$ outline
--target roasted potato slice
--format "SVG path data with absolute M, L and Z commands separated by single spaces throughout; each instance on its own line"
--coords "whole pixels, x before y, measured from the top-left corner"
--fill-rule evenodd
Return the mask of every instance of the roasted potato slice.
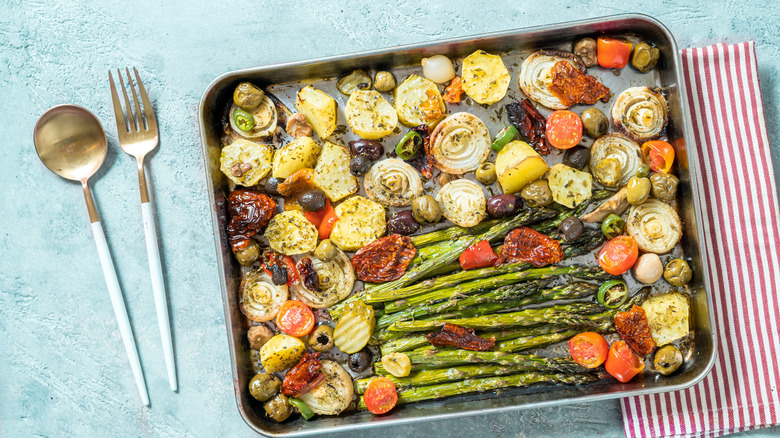
M 271 165 L 274 154 L 274 150 L 270 145 L 257 143 L 248 140 L 238 139 L 222 149 L 220 160 L 220 170 L 237 185 L 248 186 L 252 186 L 258 183 L 258 181 L 267 175 L 271 169 Z
M 323 144 L 323 150 L 314 170 L 314 182 L 320 189 L 324 191 L 327 197 L 333 202 L 340 200 L 358 191 L 358 180 L 350 172 L 349 166 L 350 158 L 350 154 L 347 148 L 327 141 Z
M 317 246 L 318 232 L 314 225 L 307 219 L 301 211 L 295 210 L 289 210 L 278 214 L 273 217 L 269 223 L 265 231 L 265 236 L 269 242 L 269 246 L 275 251 L 283 254 L 290 255 L 302 254 L 313 251 Z
M 409 127 L 414 127 L 425 123 L 432 128 L 446 116 L 446 106 L 437 85 L 433 82 L 418 75 L 411 75 L 394 89 L 394 107 L 401 123 Z
M 303 136 L 296 139 L 284 145 L 276 151 L 273 160 L 273 167 L 272 176 L 275 178 L 286 178 L 298 170 L 305 168 L 313 168 L 321 151 L 321 147 L 310 137 Z
M 385 234 L 386 228 L 385 210 L 383 206 L 362 196 L 356 195 L 347 199 L 335 207 L 336 214 L 339 218 L 334 225 L 330 235 L 330 241 L 343 251 L 355 251 Z
M 374 140 L 392 134 L 398 123 L 398 118 L 395 109 L 384 99 L 380 93 L 374 90 L 355 90 L 351 94 L 344 111 L 347 122 L 351 128 L 356 134 L 365 139 Z
M 549 170 L 548 177 L 548 183 L 553 196 L 554 201 L 569 208 L 573 208 L 577 205 L 591 197 L 592 189 L 592 175 L 562 164 L 557 164 Z
M 298 92 L 295 104 L 297 111 L 305 115 L 309 123 L 320 139 L 324 139 L 331 135 L 336 128 L 336 123 L 337 117 L 335 100 L 324 92 L 308 85 Z
M 478 50 L 466 57 L 463 62 L 461 79 L 462 81 L 462 87 L 466 94 L 479 104 L 492 104 L 501 100 L 506 94 L 510 80 L 510 75 L 500 56 L 490 54 L 482 50 Z

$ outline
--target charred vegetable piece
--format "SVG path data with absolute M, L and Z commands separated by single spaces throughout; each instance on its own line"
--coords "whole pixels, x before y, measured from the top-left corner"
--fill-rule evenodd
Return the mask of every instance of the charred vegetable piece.
M 385 71 L 378 71 L 375 76 L 374 81 L 374 88 L 378 91 L 382 92 L 386 92 L 392 90 L 396 85 L 396 80 L 392 73 Z
M 550 90 L 561 102 L 564 106 L 568 107 L 577 104 L 586 104 L 591 105 L 600 100 L 604 102 L 608 101 L 610 97 L 610 89 L 601 84 L 596 78 L 583 72 L 576 68 L 570 63 L 565 61 L 559 61 L 553 67 L 550 72 L 552 76 L 552 82 L 550 86 Z
M 374 282 L 385 282 L 400 278 L 405 272 L 409 264 L 414 257 L 417 251 L 408 237 L 395 234 L 375 240 L 358 250 L 352 258 L 352 262 L 358 277 L 361 281 Z
M 612 344 L 605 364 L 605 368 L 608 373 L 617 379 L 620 383 L 627 383 L 644 369 L 644 363 L 641 358 L 636 355 L 629 347 L 625 341 L 620 340 Z
M 250 395 L 257 400 L 262 402 L 266 402 L 277 394 L 281 386 L 281 383 L 277 377 L 271 374 L 261 373 L 256 375 L 250 380 L 249 387 Z
M 288 397 L 288 401 L 290 405 L 296 408 L 304 419 L 307 420 L 311 419 L 315 414 L 308 406 L 308 405 L 301 400 L 293 397 Z
M 392 215 L 390 219 L 387 221 L 388 233 L 392 234 L 409 235 L 414 233 L 421 228 L 420 224 L 415 219 L 411 210 L 407 210 L 398 212 Z
M 529 99 L 525 99 L 521 102 L 513 102 L 505 106 L 509 120 L 518 130 L 522 137 L 526 139 L 533 148 L 542 155 L 549 154 L 550 150 L 546 142 L 545 134 L 546 126 L 546 119 L 533 105 Z
M 588 164 L 590 160 L 590 152 L 588 148 L 581 146 L 575 146 L 574 148 L 568 149 L 564 157 L 564 164 L 570 167 L 574 168 L 578 170 L 583 170 Z
M 611 239 L 620 235 L 624 233 L 625 227 L 625 222 L 622 217 L 615 214 L 611 214 L 603 221 L 601 228 L 602 232 L 607 239 Z
M 334 344 L 343 352 L 349 354 L 356 353 L 365 347 L 375 327 L 376 323 L 373 306 L 367 305 L 361 301 L 352 301 L 346 307 L 346 311 L 340 317 L 334 332 Z
M 590 137 L 596 139 L 606 134 L 609 128 L 609 121 L 606 115 L 601 111 L 595 108 L 590 108 L 582 112 L 580 117 L 582 122 L 584 132 Z
M 304 257 L 298 262 L 297 266 L 303 285 L 308 289 L 314 291 L 320 291 L 320 287 L 318 274 L 314 268 L 312 261 L 309 257 Z
M 364 349 L 350 355 L 348 359 L 348 365 L 351 370 L 356 373 L 361 373 L 367 369 L 371 365 L 373 357 L 370 351 L 364 348 Z
M 325 352 L 331 350 L 334 345 L 334 330 L 329 326 L 325 324 L 322 324 L 318 326 L 309 334 L 308 341 L 309 346 L 314 350 L 318 352 Z
M 242 82 L 235 88 L 233 95 L 233 103 L 244 110 L 251 111 L 257 108 L 263 100 L 265 93 L 260 89 L 248 82 Z
M 505 263 L 524 262 L 530 263 L 537 267 L 541 267 L 560 262 L 564 257 L 564 253 L 558 241 L 550 238 L 528 227 L 523 226 L 514 229 L 506 236 L 501 253 L 498 259 L 495 263 L 495 266 L 499 266 Z
M 338 80 L 337 87 L 342 94 L 348 95 L 357 90 L 367 90 L 371 88 L 372 82 L 371 77 L 363 70 L 358 69 L 351 72 Z
M 673 259 L 667 263 L 664 269 L 663 275 L 666 281 L 669 282 L 672 286 L 679 287 L 685 286 L 692 279 L 692 271 L 687 261 L 680 259 Z
M 396 146 L 395 151 L 398 157 L 404 160 L 411 160 L 418 152 L 423 144 L 422 138 L 416 131 L 412 130 L 406 133 Z
M 597 55 L 597 44 L 595 40 L 591 38 L 583 38 L 575 43 L 573 49 L 573 53 L 579 56 L 580 58 L 587 67 L 591 67 L 598 64 Z
M 384 369 L 386 371 L 395 377 L 400 378 L 408 376 L 411 370 L 411 362 L 409 357 L 405 353 L 399 352 L 395 352 L 382 356 L 381 362 Z
M 282 385 L 282 394 L 292 397 L 297 397 L 317 385 L 326 377 L 318 371 L 323 367 L 319 357 L 320 353 L 316 353 L 306 352 L 297 364 L 290 368 L 285 375 Z
M 412 212 L 414 217 L 417 222 L 431 224 L 439 222 L 442 216 L 441 209 L 433 196 L 425 195 L 425 196 L 414 198 L 412 205 Z
M 578 218 L 573 216 L 565 219 L 559 224 L 558 229 L 562 234 L 566 242 L 572 242 L 581 236 L 584 230 L 584 223 Z
M 473 329 L 466 328 L 453 324 L 445 323 L 440 332 L 435 332 L 427 335 L 428 341 L 437 346 L 452 346 L 466 350 L 477 351 L 487 351 L 492 349 L 495 345 L 495 338 L 486 339 L 476 335 Z
M 662 375 L 667 376 L 673 373 L 681 367 L 683 363 L 683 357 L 679 349 L 672 345 L 667 345 L 662 347 L 655 353 L 654 360 L 654 365 L 657 371 Z
M 278 394 L 272 399 L 265 403 L 264 408 L 267 415 L 278 422 L 282 422 L 291 416 L 293 412 L 288 397 L 281 393 Z
M 627 301 L 629 292 L 627 284 L 624 281 L 615 279 L 616 280 L 610 280 L 602 284 L 599 288 L 597 294 L 597 301 L 603 306 L 610 309 L 615 309 L 620 307 Z
M 641 42 L 634 47 L 631 57 L 631 62 L 632 66 L 641 72 L 645 73 L 654 68 L 660 57 L 660 50 L 645 42 Z
M 276 203 L 267 195 L 245 190 L 232 191 L 228 196 L 228 211 L 230 218 L 227 228 L 229 239 L 234 252 L 240 251 L 249 245 L 251 237 L 263 231 L 276 212 Z
M 521 195 L 527 205 L 532 208 L 543 207 L 550 205 L 553 202 L 552 193 L 549 187 L 547 180 L 539 179 L 525 186 L 521 192 Z
M 635 305 L 628 311 L 618 313 L 615 317 L 615 326 L 617 332 L 624 341 L 628 344 L 631 349 L 641 357 L 652 352 L 655 348 L 656 344 L 652 338 L 650 326 L 644 309 L 639 306 Z
M 492 185 L 497 179 L 496 170 L 494 164 L 490 162 L 485 162 L 480 165 L 477 169 L 475 174 L 477 181 L 485 185 Z
M 351 152 L 354 157 L 360 154 L 364 154 L 371 160 L 376 160 L 380 158 L 384 150 L 383 149 L 382 144 L 372 140 L 359 139 L 361 140 L 354 140 L 349 142 Z

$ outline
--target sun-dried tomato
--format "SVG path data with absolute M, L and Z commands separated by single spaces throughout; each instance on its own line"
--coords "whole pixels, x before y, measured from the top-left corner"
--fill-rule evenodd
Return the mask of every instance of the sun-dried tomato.
M 409 161 L 409 164 L 419 171 L 422 176 L 427 179 L 431 179 L 433 176 L 433 162 L 430 155 L 429 147 L 431 130 L 427 124 L 422 124 L 411 129 L 418 133 L 423 140 L 422 150 L 425 152 L 417 155 Z
M 319 358 L 320 353 L 306 352 L 299 362 L 288 371 L 285 376 L 282 385 L 282 393 L 288 396 L 297 397 L 306 393 L 323 381 L 326 376 L 318 370 L 322 369 L 322 364 Z
M 298 263 L 297 268 L 304 286 L 308 289 L 316 292 L 320 291 L 319 277 L 314 267 L 311 259 L 307 257 L 303 257 Z
M 444 115 L 438 96 L 439 93 L 433 89 L 428 89 L 426 92 L 427 100 L 421 103 L 418 107 L 424 120 L 437 120 Z
M 402 277 L 417 251 L 409 237 L 397 234 L 393 234 L 376 240 L 358 250 L 352 258 L 352 263 L 359 279 L 368 282 L 383 282 L 395 280 Z
M 505 106 L 509 120 L 519 131 L 522 137 L 540 154 L 545 155 L 550 153 L 550 148 L 546 140 L 546 119 L 533 105 L 529 99 L 526 99 L 521 102 L 510 103 Z
M 518 227 L 510 232 L 506 237 L 499 257 L 493 266 L 499 266 L 504 263 L 523 262 L 530 263 L 537 267 L 541 267 L 559 262 L 564 259 L 564 253 L 559 242 L 544 235 L 528 227 Z
M 492 349 L 495 345 L 495 338 L 486 339 L 476 335 L 474 330 L 446 322 L 441 331 L 437 333 L 432 333 L 427 335 L 428 341 L 437 346 L 453 346 L 464 349 L 474 351 L 487 351 Z
M 445 93 L 442 98 L 447 102 L 452 103 L 460 103 L 462 94 L 464 94 L 464 90 L 462 88 L 462 82 L 460 76 L 456 76 L 451 82 L 445 89 Z
M 249 243 L 250 238 L 256 234 L 262 232 L 276 212 L 276 203 L 267 195 L 246 190 L 235 190 L 228 195 L 227 206 L 230 219 L 227 228 L 230 243 L 233 251 L 239 251 L 245 248 Z
M 655 349 L 656 345 L 652 338 L 650 326 L 644 310 L 642 307 L 635 305 L 628 311 L 618 313 L 615 317 L 615 322 L 616 330 L 619 335 L 628 345 L 631 349 L 641 357 L 651 352 Z
M 590 105 L 595 104 L 599 99 L 606 103 L 610 97 L 610 89 L 601 84 L 596 78 L 577 69 L 567 62 L 563 61 L 559 61 L 551 69 L 552 81 L 549 88 L 553 95 L 559 98 L 564 105 L 569 106 L 577 104 L 586 104 Z

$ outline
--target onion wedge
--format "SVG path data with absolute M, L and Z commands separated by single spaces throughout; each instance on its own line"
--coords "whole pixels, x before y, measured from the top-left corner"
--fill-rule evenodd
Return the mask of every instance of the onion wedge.
M 629 88 L 618 95 L 611 109 L 611 117 L 615 126 L 635 141 L 645 141 L 657 138 L 663 134 L 668 121 L 668 108 L 667 103 L 663 95 L 648 87 L 643 86 Z
M 481 119 L 469 113 L 462 112 L 451 115 L 442 121 L 431 134 L 430 140 L 426 146 L 428 155 L 431 156 L 434 166 L 443 172 L 453 174 L 461 174 L 475 170 L 487 159 L 491 149 L 491 139 L 489 130 Z
M 322 415 L 338 415 L 347 408 L 352 401 L 354 394 L 354 389 L 352 379 L 340 364 L 332 360 L 322 360 L 320 372 L 325 375 L 325 379 L 308 392 L 297 397 L 305 403 L 314 413 Z
M 669 205 L 656 199 L 651 199 L 640 205 L 631 207 L 626 220 L 628 234 L 635 239 L 640 250 L 660 254 L 665 254 L 672 250 L 682 237 L 682 224 L 678 213 Z
M 285 285 L 275 285 L 268 274 L 261 269 L 255 269 L 248 272 L 241 281 L 240 288 L 239 306 L 241 311 L 248 319 L 258 322 L 266 322 L 271 320 L 276 317 L 281 307 L 288 300 L 288 287 Z

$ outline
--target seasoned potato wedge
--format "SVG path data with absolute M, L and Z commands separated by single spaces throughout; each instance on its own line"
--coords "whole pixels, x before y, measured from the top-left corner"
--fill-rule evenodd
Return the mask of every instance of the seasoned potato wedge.
M 335 100 L 324 92 L 308 85 L 298 92 L 295 104 L 297 111 L 305 115 L 309 123 L 320 139 L 324 139 L 331 135 L 336 128 L 336 104 Z
M 512 141 L 503 148 L 497 155 L 495 163 L 497 178 L 502 188 L 503 192 L 509 194 L 519 192 L 527 184 L 543 176 L 549 168 L 547 164 L 544 160 L 531 146 L 524 142 L 520 141 Z
M 640 306 L 645 310 L 651 330 L 651 335 L 653 339 L 659 347 L 670 343 L 689 334 L 689 304 L 688 297 L 682 293 L 674 292 L 653 296 L 649 298 Z
M 394 89 L 394 107 L 401 122 L 406 126 L 413 127 L 423 124 L 427 124 L 432 128 L 446 116 L 446 107 L 438 87 L 435 83 L 418 75 L 411 75 Z
M 314 166 L 322 148 L 310 137 L 304 136 L 296 139 L 282 146 L 274 155 L 272 176 L 275 178 L 286 178 L 296 171 L 305 168 L 310 168 Z
M 344 110 L 345 116 L 350 127 L 356 134 L 365 139 L 375 140 L 391 134 L 397 126 L 398 118 L 395 109 L 384 99 L 380 93 L 374 90 L 357 90 L 352 92 Z
M 307 219 L 301 211 L 295 210 L 289 210 L 278 214 L 273 217 L 269 223 L 265 231 L 265 237 L 269 240 L 269 245 L 274 251 L 288 255 L 294 255 L 314 251 L 317 244 L 318 232 L 314 225 Z
M 482 50 L 478 50 L 464 59 L 462 69 L 462 87 L 466 94 L 479 104 L 492 104 L 501 100 L 506 94 L 510 80 L 510 75 L 500 56 L 496 55 L 492 55 Z
M 335 223 L 330 235 L 330 241 L 343 251 L 355 251 L 385 234 L 386 229 L 385 210 L 383 206 L 362 196 L 356 195 L 347 199 L 335 207 L 335 212 L 339 219 Z
M 567 207 L 572 208 L 591 197 L 592 189 L 592 175 L 562 164 L 557 164 L 549 170 L 548 177 L 548 184 L 553 196 L 553 200 L 558 203 Z
M 257 143 L 248 140 L 238 139 L 222 149 L 220 161 L 220 170 L 237 185 L 248 186 L 252 186 L 258 183 L 258 181 L 267 175 L 271 169 L 271 165 L 274 151 L 270 145 Z
M 358 179 L 351 174 L 349 169 L 350 153 L 347 148 L 330 142 L 325 141 L 322 152 L 314 170 L 314 183 L 325 192 L 326 196 L 333 202 L 337 201 L 358 191 Z
M 284 334 L 279 334 L 271 338 L 267 343 L 263 345 L 260 351 L 261 362 L 266 372 L 271 373 L 284 371 L 296 364 L 299 361 L 306 349 L 305 345 L 300 339 Z

